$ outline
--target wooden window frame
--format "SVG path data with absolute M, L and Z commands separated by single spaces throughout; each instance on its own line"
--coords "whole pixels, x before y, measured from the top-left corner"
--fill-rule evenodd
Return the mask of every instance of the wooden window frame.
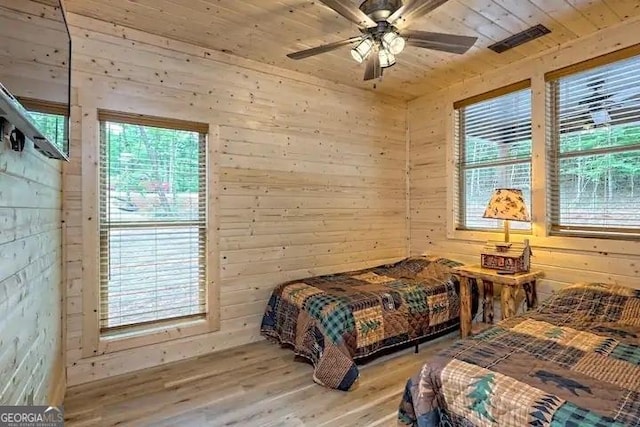
M 464 113 L 464 108 L 479 103 L 528 89 L 532 91 L 532 83 L 530 79 L 526 79 L 521 81 L 511 84 L 457 101 L 453 102 L 452 117 L 452 125 L 453 131 L 451 135 L 453 169 L 454 183 L 452 211 L 454 216 L 449 221 L 453 220 L 453 228 L 456 232 L 491 233 L 497 233 L 502 231 L 502 227 L 490 228 L 466 227 L 461 227 L 466 210 L 466 203 L 464 183 L 462 179 L 464 166 L 460 163 L 460 158 L 466 156 L 462 144 L 462 139 L 464 135 L 464 120 L 460 118 Z M 531 229 L 527 230 L 522 230 L 514 229 L 512 233 L 527 235 L 531 234 Z M 524 163 L 524 161 L 516 160 L 508 160 L 503 164 Z M 533 151 L 529 162 L 532 169 L 533 163 Z M 500 166 L 504 162 L 494 162 L 496 166 Z M 533 178 L 533 170 L 531 170 L 531 181 Z M 533 102 L 533 92 L 531 95 Z
M 549 236 L 600 239 L 637 241 L 640 236 L 640 232 L 613 227 L 591 227 L 564 225 L 559 224 L 559 212 L 560 188 L 552 186 L 552 182 L 559 180 L 559 162 L 563 156 L 558 153 L 560 145 L 558 125 L 557 121 L 560 113 L 558 103 L 559 82 L 563 78 L 636 57 L 640 59 L 640 45 L 635 45 L 623 49 L 599 56 L 565 67 L 545 73 L 547 115 L 548 113 L 546 144 L 546 161 L 545 171 L 547 175 L 548 184 L 546 189 L 547 195 L 547 213 L 546 222 Z M 631 151 L 637 151 L 639 144 L 631 146 L 620 146 L 591 150 L 580 155 L 605 155 L 611 153 Z
M 86 141 L 93 142 L 83 146 L 82 154 L 83 194 L 83 220 L 82 233 L 85 237 L 83 256 L 83 281 L 85 285 L 83 290 L 82 357 L 87 358 L 193 336 L 220 331 L 219 245 L 217 232 L 219 217 L 216 201 L 219 195 L 218 158 L 219 132 L 218 125 L 211 123 L 207 124 L 138 114 L 121 113 L 98 108 L 87 99 L 82 108 L 83 112 L 82 131 Z M 100 304 L 99 247 L 99 166 L 101 145 L 100 122 L 105 119 L 126 123 L 160 127 L 175 127 L 175 129 L 197 131 L 207 135 L 206 152 L 207 215 L 206 238 L 206 311 L 204 318 L 177 320 L 173 322 L 160 321 L 142 328 L 131 328 L 119 334 L 101 335 L 100 330 L 99 308 Z
M 584 67 L 603 65 L 640 54 L 640 43 L 619 49 L 611 44 L 609 52 L 584 61 L 571 62 L 562 56 L 555 57 L 550 61 L 537 61 L 527 70 L 518 74 L 516 82 L 526 78 L 531 80 L 532 98 L 532 138 L 533 142 L 532 153 L 532 234 L 528 236 L 520 234 L 512 235 L 512 241 L 521 242 L 526 238 L 530 240 L 530 244 L 538 249 L 569 251 L 579 251 L 604 254 L 613 253 L 632 253 L 637 250 L 638 242 L 622 239 L 618 236 L 607 238 L 594 238 L 590 236 L 575 237 L 570 235 L 555 235 L 551 233 L 548 220 L 547 149 L 548 137 L 547 130 L 550 122 L 547 93 L 548 87 L 547 82 L 549 78 L 580 70 Z M 455 230 L 455 209 L 456 195 L 454 190 L 456 185 L 455 176 L 455 128 L 454 111 L 455 94 L 459 93 L 463 94 L 486 93 L 486 84 L 503 80 L 496 75 L 491 79 L 470 85 L 463 85 L 449 92 L 449 102 L 445 109 L 446 175 L 447 190 L 446 211 L 446 238 L 452 241 L 481 243 L 490 240 L 503 240 L 503 232 Z
M 69 107 L 64 104 L 56 102 L 35 99 L 31 98 L 19 97 L 18 99 L 25 109 L 29 111 L 34 111 L 47 114 L 51 114 L 64 116 L 68 118 L 70 115 Z

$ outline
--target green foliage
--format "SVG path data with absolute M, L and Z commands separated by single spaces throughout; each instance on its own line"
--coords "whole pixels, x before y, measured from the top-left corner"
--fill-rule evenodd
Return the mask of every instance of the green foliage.
M 636 182 L 640 173 L 640 151 L 637 147 L 640 143 L 640 124 L 609 126 L 578 132 L 561 136 L 560 146 L 561 154 L 559 165 L 560 204 L 561 220 L 562 224 L 587 224 L 597 226 L 637 227 L 640 220 L 638 213 L 640 205 L 637 195 Z M 592 150 L 613 149 L 613 152 L 594 154 Z
M 573 194 L 576 202 L 580 201 L 585 195 L 593 199 L 603 197 L 608 200 L 623 197 L 635 197 L 635 181 L 640 172 L 640 150 L 635 150 L 596 155 L 589 155 L 588 150 L 616 147 L 623 147 L 640 143 L 640 126 L 636 125 L 625 126 L 605 127 L 566 135 L 561 138 L 560 149 L 563 155 L 571 154 L 573 156 L 562 159 L 560 165 L 560 174 L 562 178 L 563 190 L 568 193 Z
M 561 135 L 560 142 L 560 153 L 572 153 L 610 147 L 626 146 L 636 144 L 640 142 L 640 125 L 634 124 L 628 125 L 606 126 L 569 133 Z
M 110 200 L 117 200 L 138 214 L 153 217 L 170 217 L 178 219 L 196 218 L 201 201 L 198 196 L 201 186 L 205 185 L 203 173 L 199 168 L 200 160 L 204 147 L 197 132 L 192 132 L 118 123 L 105 123 L 102 137 L 106 146 L 106 165 L 108 173 L 105 177 L 110 193 Z
M 189 192 L 193 193 L 198 192 L 199 186 L 198 168 L 199 156 L 199 135 L 194 132 L 181 131 L 125 124 L 109 124 L 106 131 L 108 140 L 109 171 L 111 179 L 111 184 L 125 191 L 141 191 L 165 183 L 165 187 L 177 193 Z
M 605 225 L 607 220 L 618 226 L 637 226 L 638 220 L 637 211 L 640 207 L 637 195 L 637 183 L 640 173 L 640 149 L 636 148 L 640 143 L 640 123 L 605 126 L 560 134 L 560 160 L 558 166 L 560 193 L 560 209 L 564 216 L 561 221 L 565 224 L 584 224 Z M 531 140 L 520 141 L 509 144 L 468 136 L 465 142 L 465 163 L 488 166 L 470 168 L 463 171 L 466 210 L 465 217 L 467 226 L 485 226 L 492 223 L 481 218 L 483 209 L 493 189 L 502 186 L 523 188 L 528 205 L 531 186 L 529 160 L 531 153 Z M 523 162 L 504 166 L 490 165 L 501 159 L 517 159 Z M 615 152 L 593 154 L 593 150 L 599 150 L 613 148 Z
M 45 113 L 32 112 L 28 113 L 38 128 L 49 140 L 53 144 L 63 152 L 68 154 L 66 134 L 66 126 L 67 120 L 65 116 Z
M 491 393 L 491 388 L 495 379 L 495 374 L 491 373 L 490 374 L 477 378 L 476 382 L 472 383 L 473 390 L 467 397 L 473 399 L 469 409 L 474 411 L 481 417 L 483 417 L 494 423 L 497 421 L 488 413 L 489 400 Z
M 475 164 L 497 161 L 505 159 L 521 159 L 525 160 L 531 156 L 532 148 L 532 142 L 530 139 L 507 143 L 497 143 L 491 140 L 467 135 L 465 142 L 465 162 Z

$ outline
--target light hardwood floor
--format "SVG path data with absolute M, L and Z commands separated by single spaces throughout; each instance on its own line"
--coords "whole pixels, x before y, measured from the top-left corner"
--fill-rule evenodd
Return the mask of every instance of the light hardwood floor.
M 431 342 L 420 344 L 420 353 L 416 355 L 411 348 L 374 359 L 361 367 L 361 375 L 357 388 L 349 392 L 342 392 L 321 387 L 312 381 L 312 365 L 295 359 L 292 351 L 264 341 L 193 359 L 70 388 L 65 399 L 66 426 L 138 426 L 149 425 L 166 427 L 171 426 L 289 426 L 392 426 L 396 424 L 396 413 L 406 381 L 433 354 L 455 340 L 459 334 L 455 332 Z

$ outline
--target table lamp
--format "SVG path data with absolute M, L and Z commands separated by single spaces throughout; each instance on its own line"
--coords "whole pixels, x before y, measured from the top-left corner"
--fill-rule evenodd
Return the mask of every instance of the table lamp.
M 505 244 L 510 241 L 510 232 L 509 221 L 517 221 L 526 222 L 530 221 L 529 215 L 523 196 L 522 190 L 518 189 L 500 188 L 494 190 L 491 198 L 483 215 L 483 218 L 500 219 L 504 221 Z

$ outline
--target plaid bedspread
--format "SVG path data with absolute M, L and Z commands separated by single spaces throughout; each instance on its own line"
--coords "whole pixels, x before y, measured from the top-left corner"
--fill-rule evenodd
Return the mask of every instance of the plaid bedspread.
M 640 426 L 640 291 L 619 286 L 594 283 L 574 285 L 562 290 L 536 310 L 504 321 L 472 338 L 461 340 L 428 361 L 417 375 L 408 381 L 399 411 L 398 426 L 437 426 L 442 425 L 465 426 Z
M 450 269 L 461 264 L 442 258 L 413 257 L 394 264 L 360 271 L 312 278 L 280 285 L 273 292 L 264 315 L 261 328 L 262 334 L 281 343 L 292 345 L 296 354 L 309 359 L 314 365 L 314 380 L 323 385 L 341 390 L 349 390 L 358 378 L 358 368 L 354 360 L 368 356 L 382 349 L 427 337 L 459 325 L 459 286 Z

